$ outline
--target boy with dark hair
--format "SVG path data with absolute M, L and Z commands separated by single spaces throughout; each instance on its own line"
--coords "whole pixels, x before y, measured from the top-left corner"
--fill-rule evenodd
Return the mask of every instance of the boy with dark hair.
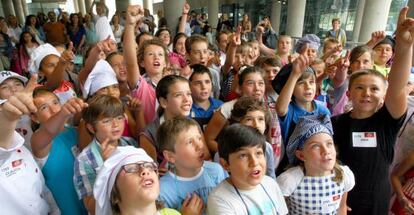
M 208 203 L 208 214 L 275 214 L 287 214 L 287 209 L 286 204 L 280 189 L 275 181 L 271 178 L 265 175 L 266 168 L 265 153 L 265 138 L 257 129 L 247 126 L 238 124 L 234 124 L 224 129 L 218 139 L 218 150 L 222 167 L 228 171 L 230 176 L 214 189 L 209 196 Z

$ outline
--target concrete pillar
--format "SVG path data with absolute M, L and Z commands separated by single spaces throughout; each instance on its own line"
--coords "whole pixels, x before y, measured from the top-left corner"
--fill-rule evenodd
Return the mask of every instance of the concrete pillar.
M 73 2 L 75 13 L 78 13 L 79 11 L 79 7 L 78 0 L 73 0 Z
M 9 15 L 16 15 L 14 7 L 12 1 L 8 0 L 2 0 L 3 9 L 5 17 L 7 17 Z
M 164 11 L 164 15 L 167 20 L 168 27 L 171 31 L 173 36 L 174 35 L 176 34 L 176 29 L 178 25 L 179 21 L 178 20 L 182 13 L 182 8 L 184 4 L 187 1 L 183 0 L 164 0 L 163 5 Z
M 208 11 L 208 22 L 213 29 L 215 29 L 218 23 L 219 4 L 219 0 L 209 0 L 208 3 L 208 7 L 207 5 Z
M 28 8 L 26 1 L 27 0 L 21 0 L 22 8 L 23 6 L 24 15 L 25 17 L 29 15 Z
M 391 0 L 366 0 L 365 2 L 363 20 L 362 18 L 361 28 L 364 31 L 360 31 L 359 37 L 359 41 L 364 42 L 369 40 L 373 31 L 384 30 L 386 29 L 386 26 L 391 3 Z
M 304 0 L 289 0 L 287 4 L 288 4 L 287 21 L 286 31 L 287 35 L 294 37 L 302 37 L 303 28 L 304 22 L 305 11 L 306 5 L 306 1 Z
M 363 16 L 365 4 L 365 0 L 359 0 L 358 3 L 356 15 L 356 18 L 353 29 L 352 41 L 354 42 L 358 42 L 359 41 L 359 37 L 361 26 L 361 24 Z
M 78 4 L 79 12 L 83 15 L 81 16 L 85 15 L 86 11 L 85 6 L 85 1 L 83 0 L 78 0 Z
M 20 0 L 13 0 L 13 3 L 16 15 L 17 18 L 19 23 L 23 23 L 25 22 L 25 18 L 23 9 L 22 4 Z
M 86 12 L 89 12 L 91 6 L 93 2 L 93 0 L 85 0 L 85 8 Z
M 276 33 L 277 34 L 279 34 L 280 23 L 281 9 L 281 3 L 276 0 L 273 0 L 272 2 L 271 11 L 270 22 L 271 20 L 272 27 Z
M 150 14 L 154 15 L 153 6 L 153 0 L 144 0 L 143 3 L 144 8 L 148 9 L 150 13 Z

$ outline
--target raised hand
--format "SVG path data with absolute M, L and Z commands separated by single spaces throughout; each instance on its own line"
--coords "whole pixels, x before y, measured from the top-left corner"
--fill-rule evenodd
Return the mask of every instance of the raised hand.
M 186 215 L 201 215 L 202 213 L 203 208 L 204 204 L 202 199 L 195 193 L 194 193 L 190 196 L 191 195 L 187 195 L 186 199 L 185 199 L 181 208 L 181 214 Z
M 404 44 L 410 46 L 413 44 L 414 40 L 414 19 L 407 17 L 407 13 L 409 9 L 407 6 L 403 8 L 402 8 L 400 12 L 398 20 L 398 24 L 396 32 L 396 39 L 397 43 L 402 44 Z
M 382 40 L 386 37 L 385 31 L 374 31 L 371 35 L 371 40 L 374 45 L 381 41 Z
M 184 14 L 188 14 L 190 10 L 190 5 L 186 2 L 183 7 L 182 13 Z
M 129 109 L 133 111 L 138 111 L 142 110 L 142 102 L 141 100 L 136 98 L 132 98 L 131 96 L 127 95 L 128 100 L 127 104 Z
M 70 42 L 69 45 L 68 49 L 65 50 L 61 55 L 60 59 L 65 62 L 72 62 L 74 60 L 75 56 L 74 51 L 73 53 L 74 49 L 74 46 L 72 42 Z
M 127 9 L 126 19 L 127 23 L 127 24 L 135 26 L 136 23 L 141 20 L 144 16 L 144 9 L 139 5 L 129 5 Z
M 241 26 L 238 26 L 235 33 L 232 35 L 230 40 L 231 44 L 231 45 L 236 46 L 240 45 L 241 43 Z
M 117 145 L 117 141 L 114 141 L 114 143 L 110 143 L 110 139 L 108 138 L 106 138 L 103 142 L 99 143 L 101 144 L 101 154 L 104 161 L 108 159 L 112 154 L 115 149 L 116 149 Z
M 73 98 L 69 100 L 62 106 L 62 108 L 61 112 L 65 115 L 69 116 L 73 115 L 77 113 L 79 113 L 85 108 L 89 105 L 81 99 L 77 98 Z
M 33 102 L 33 96 L 32 98 L 33 91 L 37 85 L 37 79 L 38 79 L 37 75 L 32 75 L 26 86 L 24 90 L 20 92 L 17 92 L 6 101 L 2 106 L 0 113 L 9 120 L 11 121 L 19 119 L 21 115 L 33 113 L 37 111 L 37 109 Z
M 310 61 L 307 55 L 308 50 L 310 45 L 306 44 L 305 45 L 302 50 L 303 50 L 302 54 L 297 57 L 293 62 L 292 72 L 296 74 L 302 74 L 307 68 L 310 64 Z

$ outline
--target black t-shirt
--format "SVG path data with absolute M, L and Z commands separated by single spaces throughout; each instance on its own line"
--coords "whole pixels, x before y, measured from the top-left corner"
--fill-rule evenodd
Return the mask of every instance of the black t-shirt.
M 348 193 L 348 206 L 352 208 L 352 214 L 387 214 L 389 201 L 391 194 L 391 187 L 389 179 L 389 166 L 393 159 L 396 136 L 405 119 L 405 114 L 398 119 L 393 119 L 385 105 L 371 117 L 364 119 L 352 119 L 349 112 L 338 116 L 332 117 L 332 122 L 334 133 L 334 141 L 338 149 L 338 158 L 343 164 L 348 165 L 355 175 L 355 187 Z

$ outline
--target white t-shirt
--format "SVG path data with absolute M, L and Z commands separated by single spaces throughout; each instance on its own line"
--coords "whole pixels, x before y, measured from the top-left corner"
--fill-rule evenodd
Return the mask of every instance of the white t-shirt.
M 244 190 L 238 189 L 240 196 L 237 192 L 234 186 L 229 183 L 225 180 L 218 185 L 209 195 L 207 209 L 207 214 L 212 215 L 227 215 L 231 214 L 238 215 L 267 214 L 265 215 L 287 214 L 288 212 L 286 204 L 280 189 L 275 180 L 265 175 L 261 183 L 251 190 Z
M 336 214 L 337 210 L 339 207 L 343 194 L 350 191 L 354 187 L 355 183 L 354 173 L 346 166 L 340 166 L 344 172 L 342 182 L 338 184 L 338 183 L 332 180 L 335 174 L 327 175 L 329 176 L 315 177 L 305 176 L 301 166 L 297 166 L 287 170 L 277 177 L 277 181 L 281 189 L 284 196 L 289 198 L 289 212 L 293 214 Z
M 1 214 L 33 214 L 31 215 L 39 214 L 46 215 L 50 210 L 44 194 L 46 190 L 43 176 L 40 169 L 35 162 L 30 152 L 23 146 L 24 140 L 17 132 L 15 132 L 12 146 L 8 149 L 0 148 L 0 192 Z
M 224 118 L 228 120 L 229 119 L 231 115 L 231 111 L 233 110 L 234 106 L 234 105 L 237 101 L 239 99 L 235 99 L 224 103 L 220 108 L 221 109 L 219 109 Z

